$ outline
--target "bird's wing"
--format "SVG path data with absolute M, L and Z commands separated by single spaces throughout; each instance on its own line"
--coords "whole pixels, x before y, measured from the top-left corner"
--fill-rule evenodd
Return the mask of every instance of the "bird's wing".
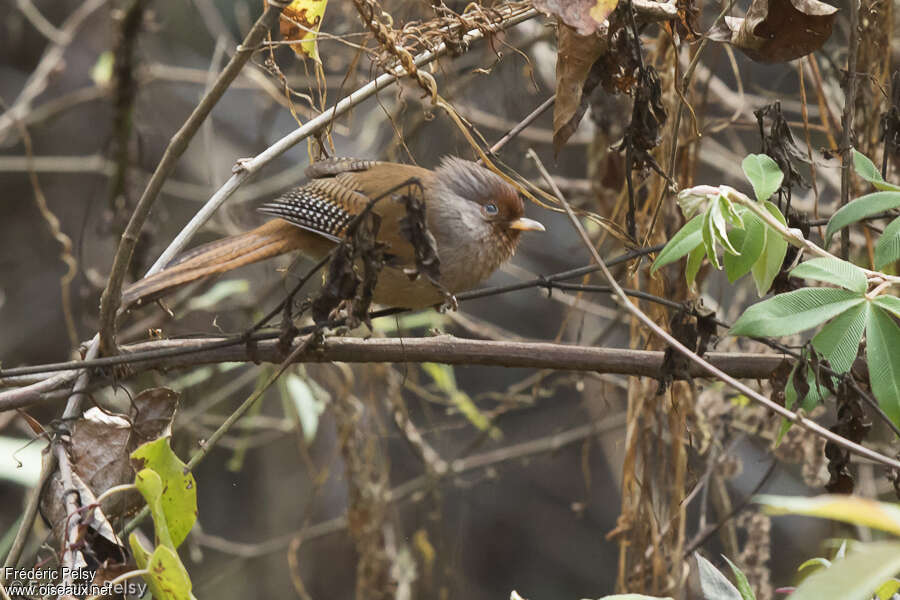
M 377 200 L 371 210 L 382 219 L 378 241 L 388 244 L 393 264 L 406 265 L 414 261 L 414 250 L 401 232 L 400 220 L 406 216 L 406 205 L 401 198 L 408 194 L 421 196 L 433 175 L 429 170 L 420 167 L 351 159 L 333 159 L 312 165 L 319 177 L 300 187 L 293 189 L 271 202 L 260 207 L 261 212 L 275 216 L 334 241 L 340 241 L 353 218 L 365 209 L 372 200 Z

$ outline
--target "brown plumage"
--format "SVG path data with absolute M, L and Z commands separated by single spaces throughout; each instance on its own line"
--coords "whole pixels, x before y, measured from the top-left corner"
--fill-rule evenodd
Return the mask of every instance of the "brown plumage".
M 322 258 L 341 240 L 349 223 L 370 201 L 411 180 L 420 182 L 424 194 L 428 229 L 435 239 L 440 260 L 441 285 L 453 293 L 470 289 L 485 279 L 514 253 L 521 230 L 544 230 L 538 222 L 523 218 L 523 203 L 515 188 L 495 174 L 469 161 L 448 156 L 435 171 L 415 166 L 357 159 L 331 159 L 311 165 L 306 172 L 309 182 L 262 206 L 261 212 L 278 217 L 250 231 L 200 246 L 179 256 L 163 270 L 125 288 L 122 305 L 128 307 L 153 299 L 181 285 L 271 257 L 297 250 L 314 259 Z M 375 303 L 417 309 L 441 302 L 443 297 L 439 289 L 424 277 L 411 280 L 403 270 L 414 266 L 414 249 L 402 233 L 400 224 L 406 213 L 405 203 L 396 199 L 409 191 L 402 189 L 375 204 L 372 210 L 382 218 L 377 240 L 385 245 L 392 261 L 380 273 L 374 296 Z

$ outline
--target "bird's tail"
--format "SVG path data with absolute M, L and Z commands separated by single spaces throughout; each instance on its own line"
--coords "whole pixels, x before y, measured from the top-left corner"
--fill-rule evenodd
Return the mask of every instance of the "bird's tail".
M 239 267 L 299 249 L 308 249 L 312 245 L 320 245 L 327 240 L 317 240 L 309 233 L 281 219 L 274 219 L 248 232 L 207 243 L 178 256 L 162 270 L 128 286 L 123 290 L 122 307 L 128 308 L 154 300 L 178 287 L 212 275 L 223 273 Z

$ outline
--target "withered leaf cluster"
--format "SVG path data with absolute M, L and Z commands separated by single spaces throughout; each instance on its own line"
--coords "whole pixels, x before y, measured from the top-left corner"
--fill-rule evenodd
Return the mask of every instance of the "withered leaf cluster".
M 437 251 L 437 244 L 434 237 L 427 228 L 426 213 L 426 206 L 421 194 L 408 193 L 402 198 L 405 203 L 406 213 L 400 222 L 400 233 L 413 247 L 416 267 L 414 271 L 406 273 L 414 279 L 421 275 L 427 277 L 429 281 L 443 292 L 445 296 L 450 296 L 440 282 L 440 261 Z
M 724 21 L 710 31 L 709 39 L 730 44 L 757 62 L 766 63 L 786 62 L 806 55 L 819 49 L 831 35 L 832 27 L 837 11 L 835 7 L 817 0 L 753 0 L 744 18 L 726 16 Z
M 72 478 L 71 486 L 63 484 L 59 471 L 51 478 L 41 499 L 40 510 L 45 521 L 52 527 L 55 538 L 59 544 L 65 537 L 65 526 L 67 521 L 66 494 L 77 493 L 79 507 L 90 507 L 101 494 L 112 487 L 133 482 L 136 474 L 129 456 L 138 446 L 167 434 L 170 430 L 178 400 L 178 394 L 167 388 L 154 388 L 143 391 L 134 397 L 128 414 L 109 413 L 94 407 L 71 425 L 69 440 L 66 447 Z M 89 510 L 83 515 L 79 531 L 79 540 L 83 543 L 82 555 L 99 565 L 108 560 L 121 560 L 117 540 L 110 522 L 130 515 L 143 504 L 138 492 L 112 494 L 101 506 Z
M 346 238 L 335 250 L 329 265 L 324 284 L 319 294 L 312 303 L 312 313 L 315 323 L 321 324 L 329 320 L 334 312 L 343 302 L 347 306 L 348 324 L 352 329 L 363 323 L 372 328 L 368 315 L 378 275 L 385 262 L 385 244 L 376 241 L 381 222 L 381 217 L 368 209 L 356 218 L 348 228 Z

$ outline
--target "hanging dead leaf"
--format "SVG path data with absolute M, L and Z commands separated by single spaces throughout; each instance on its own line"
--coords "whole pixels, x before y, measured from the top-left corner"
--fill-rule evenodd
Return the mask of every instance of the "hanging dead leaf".
M 596 35 L 580 35 L 574 28 L 559 22 L 558 31 L 558 49 L 556 71 L 556 98 L 553 117 L 554 139 L 554 147 L 556 154 L 575 131 L 586 109 L 587 103 L 583 99 L 587 79 L 592 67 L 599 57 L 607 51 L 607 39 Z
M 297 56 L 301 58 L 311 58 L 317 62 L 321 62 L 317 48 L 317 41 L 319 29 L 327 4 L 327 0 L 294 0 L 283 10 L 280 20 L 280 33 L 285 40 L 295 42 L 290 46 Z
M 724 22 L 710 30 L 709 38 L 715 41 L 729 43 L 757 62 L 766 63 L 786 62 L 806 55 L 819 49 L 830 36 L 837 9 L 817 0 L 754 0 L 744 18 L 726 17 Z
M 558 17 L 561 22 L 573 28 L 582 36 L 586 36 L 596 33 L 601 27 L 603 23 L 617 6 L 619 0 L 534 0 L 533 4 L 537 10 L 549 15 Z

